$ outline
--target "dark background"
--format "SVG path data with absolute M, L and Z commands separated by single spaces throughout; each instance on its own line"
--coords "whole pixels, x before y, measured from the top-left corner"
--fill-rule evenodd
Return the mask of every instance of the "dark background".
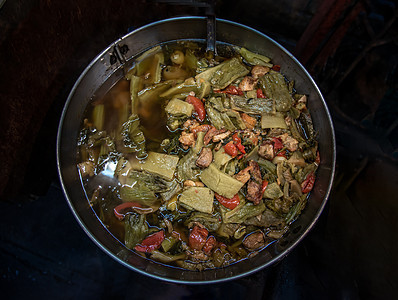
M 398 292 L 398 244 L 397 240 L 398 224 L 398 49 L 397 2 L 382 0 L 301 0 L 257 1 L 253 0 L 217 1 L 214 7 L 217 17 L 245 24 L 269 35 L 289 50 L 305 65 L 320 87 L 333 117 L 337 143 L 337 170 L 333 190 L 326 207 L 317 224 L 303 242 L 282 261 L 268 269 L 242 279 L 208 286 L 187 286 L 161 282 L 138 274 L 118 264 L 92 243 L 74 219 L 63 196 L 57 175 L 55 152 L 57 126 L 64 103 L 76 79 L 92 59 L 112 42 L 134 28 L 165 18 L 187 15 L 205 15 L 211 2 L 189 0 L 93 1 L 10 0 L 1 2 L 0 15 L 0 222 L 0 274 L 1 294 L 7 298 L 117 298 L 152 299 L 221 299 L 225 298 L 276 299 L 330 298 L 334 299 L 391 298 Z

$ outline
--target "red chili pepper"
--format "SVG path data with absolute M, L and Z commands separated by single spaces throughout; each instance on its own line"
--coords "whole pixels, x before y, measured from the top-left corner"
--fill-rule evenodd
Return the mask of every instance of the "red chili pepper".
M 257 98 L 266 98 L 265 95 L 264 95 L 262 90 L 261 89 L 257 89 Z
M 224 148 L 225 152 L 233 157 L 236 157 L 238 153 L 238 150 L 235 144 L 231 141 L 225 145 Z
M 200 228 L 199 226 L 195 226 L 192 230 L 189 236 L 189 245 L 192 249 L 201 250 L 204 246 L 205 245 L 208 234 L 208 231 L 204 228 Z
M 316 163 L 319 167 L 320 161 L 320 156 L 319 149 L 316 154 L 315 164 Z
M 280 65 L 273 65 L 272 70 L 279 72 L 281 68 Z
M 139 208 L 143 207 L 138 203 L 134 202 L 126 202 L 119 205 L 114 208 L 114 214 L 120 221 L 124 219 L 127 212 L 133 208 Z
M 237 156 L 237 158 L 239 161 L 242 157 L 243 159 L 244 154 L 241 154 Z
M 275 138 L 273 138 L 274 144 L 274 151 L 277 151 L 283 148 L 283 144 L 281 140 L 278 138 L 273 137 Z
M 235 133 L 232 137 L 232 138 L 234 142 L 234 143 L 238 149 L 242 154 L 245 154 L 246 153 L 245 148 L 241 143 L 241 138 L 238 137 L 237 133 Z
M 243 154 L 245 154 L 246 153 L 245 148 L 242 144 L 238 144 L 236 145 L 239 151 Z
M 163 230 L 160 231 L 150 235 L 144 239 L 141 243 L 134 247 L 136 251 L 145 252 L 151 252 L 159 248 L 161 244 L 165 238 L 165 235 Z
M 220 93 L 224 93 L 234 95 L 243 95 L 243 91 L 239 88 L 235 86 L 231 85 L 228 86 L 228 87 L 223 90 L 215 90 L 215 92 Z
M 204 246 L 203 247 L 203 251 L 207 254 L 209 254 L 213 248 L 217 245 L 217 242 L 214 236 L 210 236 L 207 240 Z
M 265 191 L 268 185 L 268 181 L 267 180 L 263 180 L 262 185 L 261 193 L 264 194 Z
M 198 121 L 203 122 L 206 116 L 206 113 L 203 102 L 198 98 L 190 95 L 188 95 L 185 101 L 193 105 L 197 116 L 196 117 Z
M 279 156 L 287 158 L 286 155 L 286 151 L 284 150 L 279 152 L 275 155 L 278 156 Z
M 215 196 L 219 203 L 225 207 L 231 209 L 233 209 L 240 204 L 240 199 L 237 193 L 233 198 L 227 198 L 220 195 L 216 193 L 215 192 Z
M 315 180 L 315 176 L 313 172 L 312 172 L 308 174 L 306 178 L 302 183 L 301 185 L 302 191 L 302 193 L 308 193 L 313 189 Z

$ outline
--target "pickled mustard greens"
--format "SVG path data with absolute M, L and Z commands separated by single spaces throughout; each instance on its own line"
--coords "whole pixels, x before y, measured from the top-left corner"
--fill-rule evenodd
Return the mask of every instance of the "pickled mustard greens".
M 228 55 L 218 56 L 210 62 L 204 55 L 203 45 L 186 41 L 157 46 L 138 56 L 127 75 L 102 97 L 96 97 L 88 107 L 77 143 L 80 160 L 78 167 L 90 203 L 102 221 L 128 248 L 156 261 L 191 270 L 200 270 L 223 267 L 253 255 L 270 245 L 288 231 L 290 224 L 296 220 L 304 208 L 315 181 L 315 176 L 320 160 L 316 135 L 307 106 L 307 96 L 296 93 L 293 81 L 289 81 L 279 70 L 284 66 L 274 66 L 270 58 L 243 48 L 225 45 Z

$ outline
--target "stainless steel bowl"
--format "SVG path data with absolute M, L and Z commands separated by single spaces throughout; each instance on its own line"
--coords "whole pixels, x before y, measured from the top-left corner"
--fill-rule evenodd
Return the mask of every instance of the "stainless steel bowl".
M 75 217 L 88 236 L 104 251 L 121 264 L 140 273 L 166 281 L 184 283 L 204 283 L 225 281 L 245 276 L 265 268 L 285 257 L 305 236 L 315 224 L 325 205 L 331 189 L 335 167 L 335 140 L 333 127 L 329 111 L 318 87 L 305 69 L 287 50 L 265 35 L 244 25 L 224 20 L 217 19 L 217 40 L 244 47 L 272 58 L 273 63 L 281 65 L 281 71 L 289 78 L 295 80 L 297 90 L 308 95 L 308 105 L 312 114 L 314 126 L 319 133 L 319 148 L 321 160 L 316 182 L 307 206 L 298 220 L 293 223 L 288 234 L 262 251 L 259 255 L 224 268 L 196 272 L 178 269 L 148 260 L 124 247 L 103 225 L 89 205 L 79 177 L 77 166 L 77 140 L 80 124 L 84 111 L 94 92 L 102 89 L 106 91 L 123 76 L 123 64 L 129 65 L 135 55 L 157 44 L 173 40 L 188 39 L 206 39 L 206 19 L 201 17 L 183 17 L 165 20 L 150 24 L 134 31 L 116 41 L 95 58 L 80 76 L 69 95 L 60 121 L 57 142 L 57 161 L 59 174 L 65 196 Z

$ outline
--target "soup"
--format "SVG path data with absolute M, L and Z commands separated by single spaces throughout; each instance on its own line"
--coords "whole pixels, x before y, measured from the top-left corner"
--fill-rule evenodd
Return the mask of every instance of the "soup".
M 314 185 L 316 171 L 320 161 L 316 136 L 307 106 L 307 98 L 294 89 L 294 82 L 286 78 L 268 57 L 231 45 L 222 45 L 219 49 L 220 56 L 213 57 L 205 53 L 203 44 L 191 41 L 180 41 L 157 46 L 136 57 L 133 66 L 119 82 L 104 95 L 95 96 L 86 111 L 78 141 L 79 170 L 88 200 L 103 223 L 127 248 L 155 261 L 190 270 L 200 270 L 223 267 L 255 255 L 283 236 L 305 207 L 309 195 Z

